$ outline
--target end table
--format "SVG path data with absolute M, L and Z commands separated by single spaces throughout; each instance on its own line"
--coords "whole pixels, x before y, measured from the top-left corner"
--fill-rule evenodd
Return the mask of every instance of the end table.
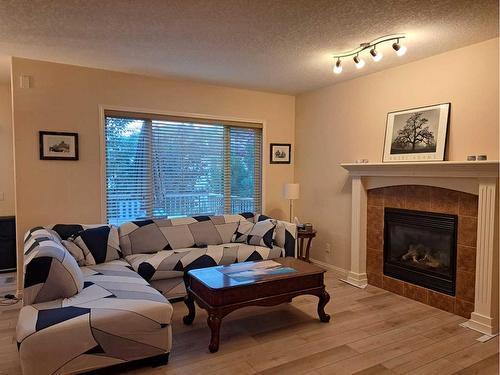
M 316 237 L 316 230 L 306 231 L 297 230 L 297 236 L 299 241 L 298 254 L 298 259 L 304 260 L 305 261 L 310 262 L 309 257 L 310 248 L 312 240 L 312 239 Z M 304 240 L 307 239 L 307 243 L 306 248 L 304 254 Z

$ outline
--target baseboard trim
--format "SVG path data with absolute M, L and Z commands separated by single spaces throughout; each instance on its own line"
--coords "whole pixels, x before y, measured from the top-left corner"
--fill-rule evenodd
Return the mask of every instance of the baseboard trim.
M 484 334 L 484 335 L 493 337 L 498 335 L 498 325 L 495 325 L 494 320 L 490 317 L 486 317 L 482 315 L 475 312 L 472 312 L 469 320 L 461 324 L 461 326 L 471 329 Z
M 325 262 L 310 258 L 311 263 L 318 265 L 323 268 L 327 269 L 327 270 L 332 272 L 337 276 L 340 278 L 346 278 L 348 273 L 348 271 L 342 268 L 326 263 Z

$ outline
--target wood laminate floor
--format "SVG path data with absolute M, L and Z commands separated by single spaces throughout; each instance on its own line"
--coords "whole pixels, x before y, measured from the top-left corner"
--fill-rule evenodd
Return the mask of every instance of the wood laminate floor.
M 182 302 L 174 304 L 173 331 L 173 347 L 168 365 L 155 368 L 145 367 L 127 371 L 126 375 L 234 374 L 238 375 L 253 374 L 356 374 L 362 375 L 381 374 L 479 374 L 483 375 L 498 374 L 499 368 L 498 337 L 483 343 L 475 340 L 482 335 L 458 325 L 466 319 L 371 286 L 363 290 L 355 288 L 339 281 L 332 273 L 326 273 L 327 288 L 332 298 L 325 310 L 333 317 L 329 324 L 320 323 L 316 314 L 317 298 L 310 296 L 297 297 L 292 303 L 274 307 L 242 309 L 231 314 L 222 321 L 220 352 L 212 354 L 208 353 L 209 330 L 206 325 L 206 313 L 197 308 L 197 316 L 192 326 L 184 326 L 181 319 L 187 310 Z M 14 335 L 19 306 L 0 307 L 0 374 L 21 374 Z

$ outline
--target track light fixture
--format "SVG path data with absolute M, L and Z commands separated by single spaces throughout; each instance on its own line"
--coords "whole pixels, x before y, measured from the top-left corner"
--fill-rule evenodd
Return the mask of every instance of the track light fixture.
M 342 67 L 341 63 L 340 58 L 338 58 L 333 70 L 335 74 L 340 74 L 342 71 Z
M 376 51 L 376 46 L 373 46 L 373 47 L 370 51 L 372 58 L 375 62 L 377 62 L 381 60 L 383 56 L 382 53 Z
M 365 65 L 365 61 L 360 57 L 360 53 L 366 50 L 369 50 L 370 55 L 375 62 L 379 61 L 384 57 L 381 51 L 377 50 L 378 45 L 386 42 L 393 41 L 392 47 L 395 53 L 399 56 L 403 56 L 407 50 L 406 46 L 400 43 L 400 39 L 406 38 L 405 34 L 397 34 L 393 35 L 389 35 L 378 38 L 370 42 L 360 44 L 360 46 L 356 49 L 332 56 L 337 60 L 333 70 L 337 74 L 342 73 L 341 58 L 353 56 L 353 60 L 357 69 L 361 69 Z
M 406 46 L 400 44 L 399 39 L 396 39 L 398 40 L 394 43 L 393 43 L 392 47 L 395 51 L 397 55 L 401 57 L 402 56 L 406 53 L 407 49 Z
M 365 62 L 361 57 L 360 59 L 359 54 L 357 54 L 353 59 L 354 62 L 357 69 L 360 69 L 364 67 L 365 66 Z

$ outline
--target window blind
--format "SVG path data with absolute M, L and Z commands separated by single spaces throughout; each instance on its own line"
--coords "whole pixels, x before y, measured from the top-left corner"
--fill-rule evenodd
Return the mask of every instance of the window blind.
M 116 225 L 126 221 L 146 218 L 173 217 L 196 215 L 212 215 L 261 210 L 262 129 L 252 124 L 245 128 L 243 123 L 228 123 L 184 118 L 138 114 L 105 112 L 107 221 Z

